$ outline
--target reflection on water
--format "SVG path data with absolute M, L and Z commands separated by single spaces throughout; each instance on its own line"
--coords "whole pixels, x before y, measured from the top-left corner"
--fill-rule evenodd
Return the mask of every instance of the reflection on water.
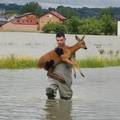
M 61 120 L 61 118 L 64 120 L 72 120 L 71 114 L 72 106 L 72 101 L 71 100 L 65 101 L 67 100 L 46 100 L 46 102 L 45 109 L 44 109 L 46 112 L 46 120 Z
M 72 88 L 73 90 L 73 96 L 72 100 L 67 101 L 65 100 L 60 100 L 58 95 L 56 100 L 47 100 L 47 98 L 45 94 L 45 87 L 46 89 L 48 83 L 45 71 L 40 70 L 36 69 L 12 70 L 0 70 L 0 120 L 120 120 L 120 97 L 119 93 L 120 89 L 120 67 L 111 67 L 107 68 L 83 69 L 82 70 L 86 76 L 84 80 L 78 73 L 77 75 L 77 79 L 74 79 Z

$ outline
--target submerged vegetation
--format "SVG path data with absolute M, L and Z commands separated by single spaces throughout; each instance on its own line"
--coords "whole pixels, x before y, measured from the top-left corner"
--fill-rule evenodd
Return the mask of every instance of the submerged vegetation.
M 37 68 L 37 64 L 38 58 L 29 57 L 25 56 L 18 56 L 20 57 L 12 55 L 11 56 L 0 58 L 0 69 L 18 69 L 33 68 Z M 78 60 L 78 63 L 81 68 L 92 68 L 101 67 L 116 66 L 120 66 L 120 58 L 118 57 L 114 58 L 108 57 L 102 57 L 102 59 L 100 55 L 99 57 L 90 57 Z

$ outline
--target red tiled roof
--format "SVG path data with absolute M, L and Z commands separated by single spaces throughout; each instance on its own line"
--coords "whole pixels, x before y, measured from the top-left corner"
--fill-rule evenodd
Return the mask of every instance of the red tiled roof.
M 50 11 L 51 14 L 57 17 L 62 20 L 66 20 L 66 18 L 59 13 L 55 11 Z

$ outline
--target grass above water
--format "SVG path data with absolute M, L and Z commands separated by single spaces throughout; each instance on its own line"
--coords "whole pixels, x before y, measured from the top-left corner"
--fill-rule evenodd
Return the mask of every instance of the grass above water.
M 17 57 L 13 55 L 10 55 L 12 56 L 0 58 L 0 69 L 18 69 L 33 68 L 37 68 L 37 64 L 38 58 L 29 57 L 25 56 L 21 56 Z M 87 58 L 78 60 L 78 63 L 81 68 L 92 68 L 101 67 L 116 66 L 120 66 L 120 58 L 107 58 L 103 57 L 102 59 L 99 57 L 94 57 L 90 58 Z
M 78 60 L 78 64 L 79 64 L 81 68 L 92 68 L 103 67 L 116 66 L 120 66 L 120 58 L 115 58 L 117 59 L 113 58 L 115 59 L 111 58 L 107 58 L 103 57 L 102 59 L 99 57 L 93 57 L 91 58 L 87 58 Z
M 0 58 L 0 69 L 8 69 L 6 68 L 11 69 L 22 69 L 29 68 L 33 68 L 37 67 L 37 59 L 36 58 L 28 57 L 20 56 L 22 57 L 16 57 L 12 55 L 11 56 L 2 58 Z

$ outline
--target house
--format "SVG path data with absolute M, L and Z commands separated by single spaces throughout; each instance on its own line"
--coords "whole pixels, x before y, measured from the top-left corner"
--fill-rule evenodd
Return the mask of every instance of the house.
M 117 26 L 117 35 L 120 35 L 120 21 L 118 21 Z
M 49 12 L 43 15 L 38 18 L 36 17 L 38 16 L 31 14 L 33 13 L 28 13 L 18 16 L 15 17 L 8 22 L 6 24 L 2 25 L 2 30 L 15 31 L 39 31 L 37 30 L 42 31 L 43 27 L 48 23 L 52 22 L 57 23 L 55 22 L 60 23 L 62 23 L 67 19 L 59 13 L 55 11 L 50 11 L 52 12 Z
M 2 26 L 3 31 L 4 30 L 19 31 L 37 31 L 38 24 L 37 19 L 37 17 L 31 13 L 28 13 L 18 16 L 15 17 L 11 20 Z
M 62 23 L 67 19 L 59 13 L 55 11 L 51 11 L 41 16 L 38 20 L 38 28 L 41 32 L 43 28 L 47 23 L 53 22 L 56 23 Z
M 3 24 L 7 23 L 7 21 L 6 17 L 2 16 L 0 16 L 0 28 Z

